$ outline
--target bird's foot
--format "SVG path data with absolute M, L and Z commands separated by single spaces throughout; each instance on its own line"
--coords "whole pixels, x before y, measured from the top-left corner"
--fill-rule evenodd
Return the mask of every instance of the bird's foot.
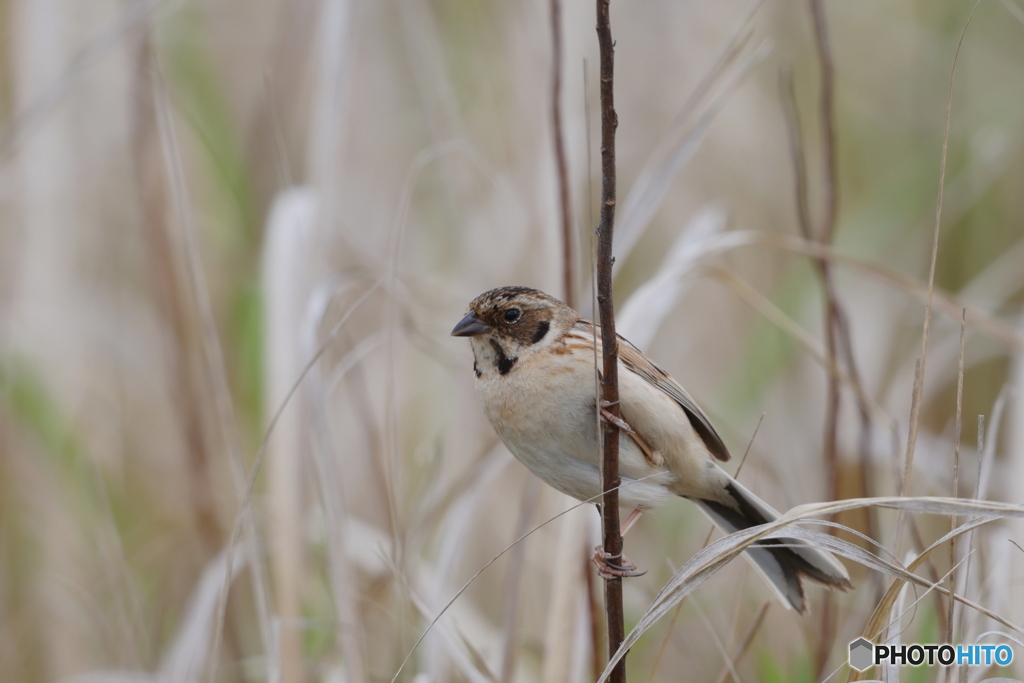
M 631 434 L 635 434 L 635 432 L 631 426 L 624 420 L 620 417 L 611 413 L 607 408 L 615 404 L 602 400 L 601 405 L 600 412 L 602 419 L 617 427 L 624 432 Z
M 599 575 L 606 580 L 610 580 L 618 578 L 636 577 L 643 576 L 647 571 L 637 572 L 637 565 L 624 554 L 612 555 L 605 552 L 602 546 L 597 546 L 591 560 L 597 568 Z
M 657 467 L 664 465 L 665 461 L 663 455 L 659 452 L 652 449 L 646 442 L 624 419 L 611 413 L 606 408 L 612 404 L 606 401 L 602 401 L 600 411 L 603 420 L 615 426 L 619 429 L 624 432 L 635 442 L 642 452 L 645 458 L 650 465 Z

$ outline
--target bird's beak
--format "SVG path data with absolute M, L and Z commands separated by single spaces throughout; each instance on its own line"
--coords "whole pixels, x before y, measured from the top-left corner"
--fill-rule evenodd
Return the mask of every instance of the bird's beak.
M 451 336 L 470 337 L 478 335 L 493 328 L 480 320 L 475 316 L 474 312 L 470 311 L 459 322 L 451 332 Z

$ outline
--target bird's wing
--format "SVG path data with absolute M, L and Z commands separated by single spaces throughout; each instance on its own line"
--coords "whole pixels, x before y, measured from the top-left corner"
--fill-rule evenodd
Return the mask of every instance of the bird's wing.
M 618 335 L 618 356 L 627 368 L 672 398 L 684 411 L 696 431 L 702 439 L 711 454 L 720 461 L 728 461 L 731 457 L 727 448 L 707 416 L 685 389 L 621 335 Z M 600 327 L 582 319 L 577 324 L 589 329 L 600 345 Z

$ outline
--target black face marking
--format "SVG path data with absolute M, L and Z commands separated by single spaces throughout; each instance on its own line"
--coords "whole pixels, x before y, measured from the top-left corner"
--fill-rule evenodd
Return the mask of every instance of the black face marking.
M 490 343 L 497 356 L 497 359 L 495 365 L 501 375 L 506 375 L 512 368 L 517 360 L 516 356 L 511 359 L 507 357 L 501 345 L 495 340 L 491 338 Z
M 482 376 L 482 372 L 480 370 L 476 361 L 474 361 L 473 368 L 474 373 L 477 378 L 479 378 Z
M 532 339 L 531 344 L 535 344 L 541 341 L 545 337 L 548 332 L 550 328 L 550 321 L 543 321 L 539 323 Z

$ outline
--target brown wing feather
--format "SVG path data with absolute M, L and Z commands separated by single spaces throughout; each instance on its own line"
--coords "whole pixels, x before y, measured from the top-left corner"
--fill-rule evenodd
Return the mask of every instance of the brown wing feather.
M 726 446 L 706 415 L 689 394 L 676 381 L 641 352 L 621 335 L 617 335 L 618 339 L 618 357 L 632 371 L 671 397 L 683 410 L 713 456 L 720 461 L 728 461 L 731 457 Z M 600 327 L 588 321 L 580 320 L 577 324 L 593 334 L 596 340 L 600 343 Z

